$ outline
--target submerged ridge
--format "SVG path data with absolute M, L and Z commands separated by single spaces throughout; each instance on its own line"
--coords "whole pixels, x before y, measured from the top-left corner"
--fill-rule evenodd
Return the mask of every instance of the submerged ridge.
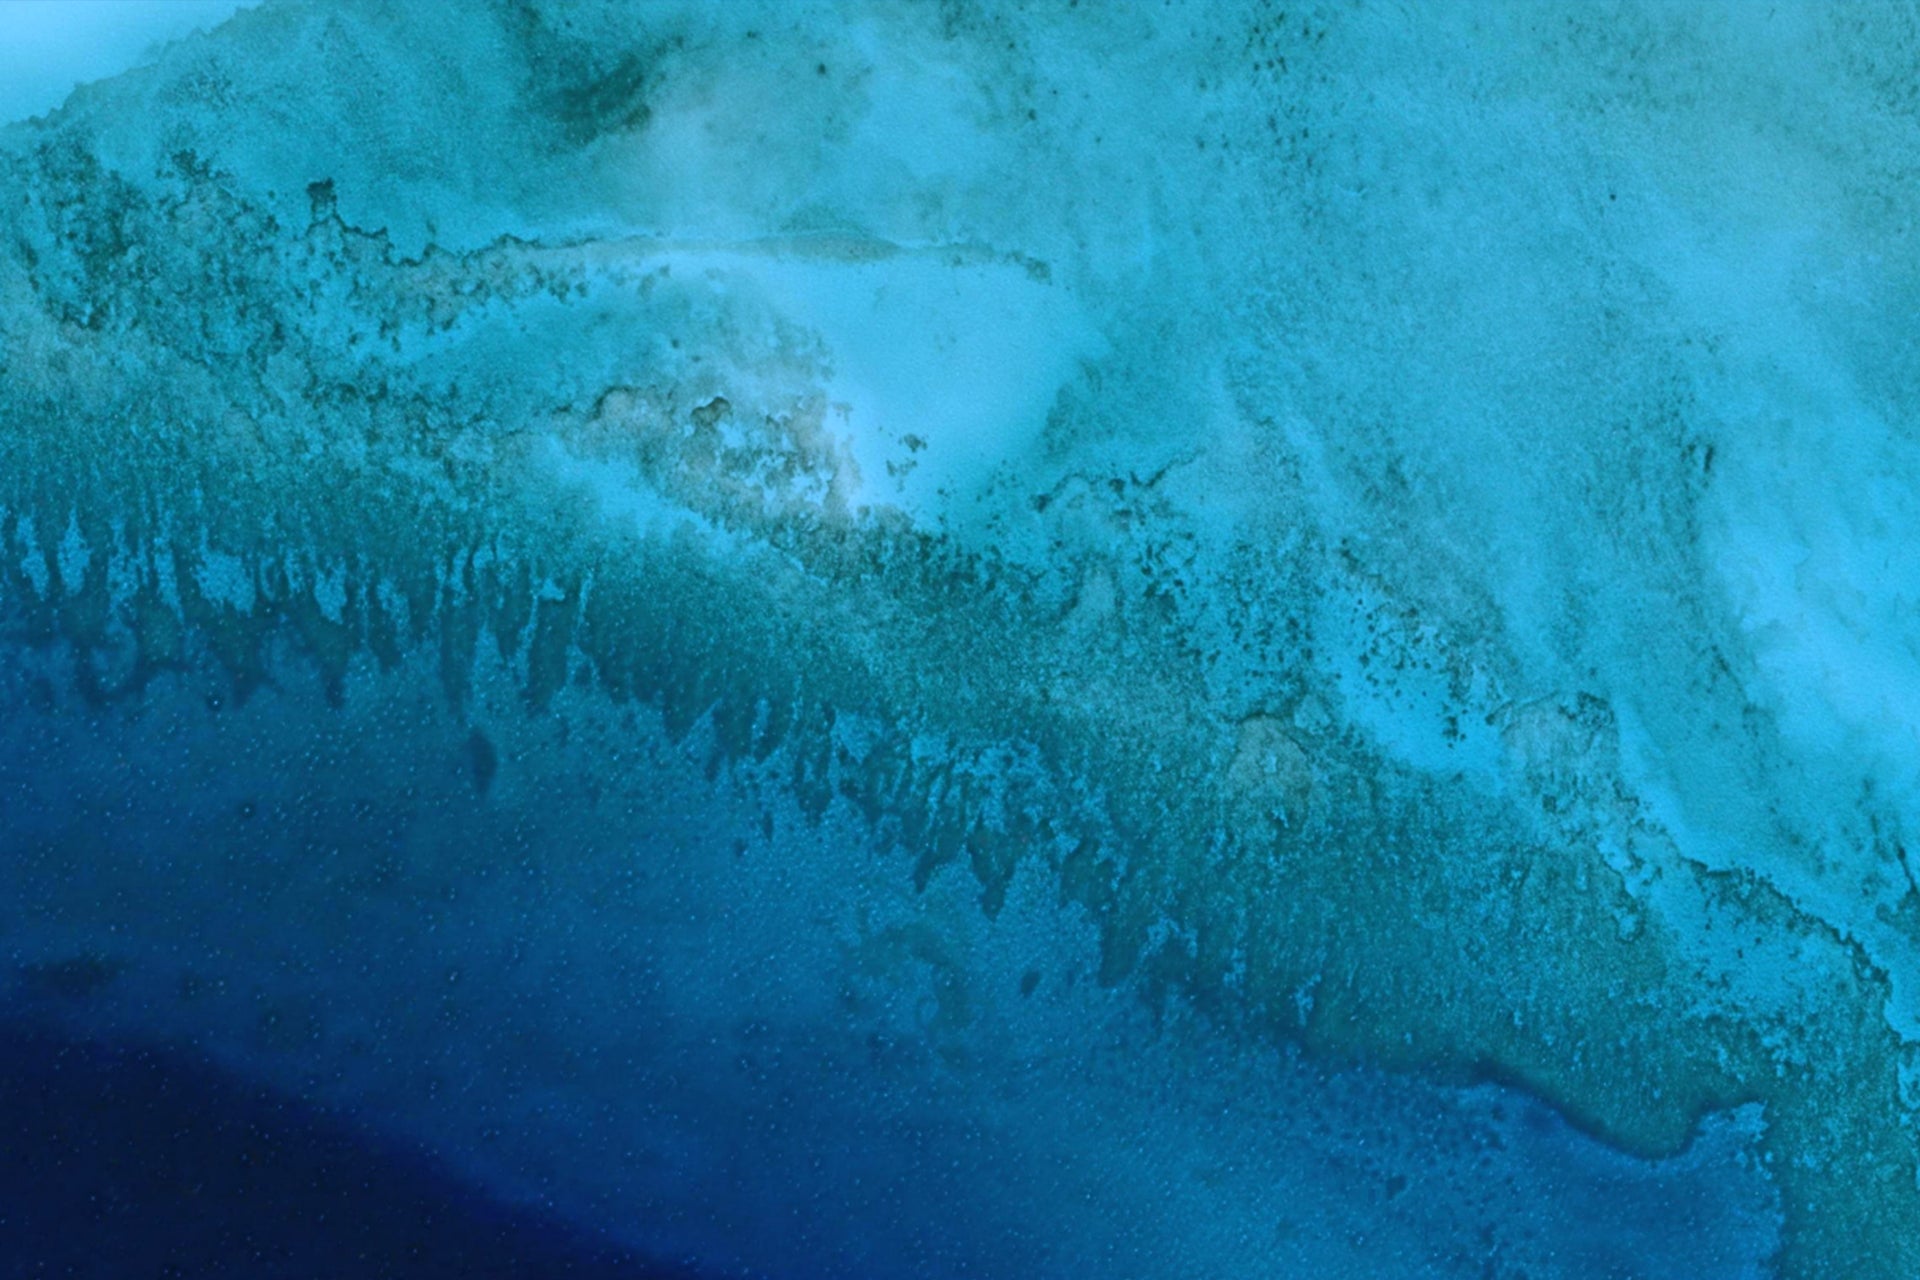
M 1766 339 L 1724 329 L 1708 289 L 1655 249 L 1663 194 L 1733 217 L 1619 140 L 1665 118 L 1711 133 L 1717 117 L 1649 90 L 1620 132 L 1547 114 L 1497 183 L 1498 155 L 1351 95 L 1368 75 L 1486 128 L 1527 112 L 1523 75 L 1497 33 L 1426 34 L 1473 70 L 1450 88 L 1382 18 L 1280 20 L 1261 5 L 1156 21 L 961 6 L 937 20 L 856 13 L 498 6 L 469 30 L 374 7 L 267 6 L 5 142 L 0 237 L 0 636 L 12 654 L 7 697 L 51 725 L 119 746 L 171 732 L 182 778 L 249 735 L 284 762 L 304 735 L 354 763 L 290 799 L 258 866 L 178 866 L 260 937 L 174 941 L 162 911 L 101 971 L 116 975 L 63 996 L 38 979 L 113 934 L 156 858 L 113 824 L 15 837 L 16 995 L 107 1026 L 204 1038 L 269 1073 L 327 1072 L 386 1113 L 524 1194 L 564 1185 L 574 1211 L 624 1227 L 635 1206 L 678 1205 L 636 1244 L 773 1268 L 776 1193 L 681 1150 L 562 1169 L 553 1144 L 623 1096 L 614 1009 L 626 998 L 661 1044 L 697 1040 L 705 981 L 744 1113 L 770 1082 L 865 1053 L 886 1089 L 937 1080 L 913 1126 L 990 1126 L 1044 1044 L 1106 1045 L 1121 1026 L 1158 1048 L 1057 1050 L 1114 1072 L 1124 1098 L 1233 1078 L 1207 1055 L 1401 1074 L 1449 1106 L 1511 1086 L 1552 1105 L 1589 1143 L 1648 1177 L 1731 1185 L 1697 1247 L 1621 1231 L 1611 1266 L 1903 1277 L 1920 1268 L 1912 1123 L 1915 893 L 1901 846 L 1902 758 L 1845 701 L 1823 729 L 1775 676 L 1801 651 L 1754 620 L 1731 568 L 1774 553 L 1738 540 L 1772 481 L 1741 445 Z M 1415 1170 L 1452 1168 L 1453 1139 L 1407 1144 L 1373 1209 L 1412 1266 L 1468 1269 L 1463 1223 L 1498 1236 L 1512 1266 L 1578 1268 L 1588 1243 L 1553 1214 L 1399 1201 Z M 445 1024 L 464 1061 L 373 1066 L 358 1009 L 390 1001 L 336 964 L 328 919 L 409 939 L 395 954 L 447 987 Z M 308 976 L 304 1033 L 187 994 L 212 957 Z M 517 1081 L 530 1120 L 500 1149 L 422 1080 Z M 935 1265 L 893 1217 L 869 1257 L 837 1235 L 832 1211 L 807 1219 L 829 1273 Z M 582 1023 L 544 1032 L 532 977 L 500 973 L 500 1011 L 467 1004 L 462 976 L 499 960 L 552 969 Z M 1072 1274 L 1045 1205 L 980 1257 Z M 1535 91 L 1608 93 L 1624 45 L 1566 39 L 1564 81 Z M 1193 1273 L 1333 1238 L 1261 1229 L 1195 1250 Z M 1165 86 L 1164 114 L 1103 114 L 1116 65 Z M 728 1184 L 745 1243 L 720 1244 L 688 1204 Z M 1232 1146 L 1184 1108 L 1138 1103 L 1197 1149 Z M 420 87 L 429 123 L 379 131 L 393 82 Z M 734 1158 L 787 1167 L 799 1138 L 745 1131 Z M 75 849 L 114 868 L 94 893 L 59 886 Z M 570 986 L 583 933 L 619 970 Z M 557 914 L 506 924 L 512 876 Z M 898 141 L 900 120 L 977 151 L 921 152 Z M 790 944 L 790 991 L 742 976 Z M 1179 1230 L 1154 1217 L 1135 1257 L 1167 1260 Z M 291 122 L 260 104 L 290 83 L 314 118 Z M 1263 1194 L 1220 1172 L 1225 1221 Z M 214 848 L 251 847 L 210 799 Z M 460 102 L 507 122 L 497 138 L 461 125 Z M 1047 171 L 1053 188 L 1008 192 L 1000 174 Z

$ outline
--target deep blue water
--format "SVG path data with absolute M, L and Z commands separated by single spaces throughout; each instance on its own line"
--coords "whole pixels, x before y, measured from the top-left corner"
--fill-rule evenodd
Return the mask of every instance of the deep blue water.
M 502 1203 L 450 1173 L 428 1153 L 398 1143 L 364 1121 L 240 1079 L 184 1048 L 80 1039 L 47 1026 L 12 1020 L 0 1026 L 0 1273 L 14 1277 L 284 1278 L 576 1277 L 580 1280 L 700 1280 L 696 1268 L 658 1264 L 557 1218 Z
M 1205 1025 L 1142 1010 L 1033 921 L 978 931 L 961 956 L 909 920 L 852 967 L 812 935 L 833 909 L 879 910 L 844 900 L 851 867 L 897 865 L 905 850 L 710 783 L 704 760 L 638 718 L 502 718 L 484 745 L 433 684 L 390 678 L 343 712 L 298 664 L 243 698 L 217 669 L 158 677 L 132 709 L 49 691 L 61 655 L 26 648 L 0 677 L 0 795 L 16 944 L 6 976 L 9 1253 L 30 1274 L 923 1276 L 1173 1274 L 1251 1252 L 1300 1275 L 1488 1275 L 1735 1276 L 1769 1227 L 1743 1124 L 1709 1130 L 1679 1159 L 1650 1163 L 1613 1151 L 1516 1087 L 1427 1081 L 1238 1047 Z

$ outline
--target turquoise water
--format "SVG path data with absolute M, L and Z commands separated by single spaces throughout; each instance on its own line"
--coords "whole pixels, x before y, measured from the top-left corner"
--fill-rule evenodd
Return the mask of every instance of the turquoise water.
M 1509 5 L 1415 16 L 1382 6 L 952 4 L 266 3 L 0 135 L 0 1188 L 7 1274 L 654 1274 L 788 1276 L 1915 1276 L 1918 886 L 1903 836 L 1915 804 L 1911 421 L 1904 58 L 1920 45 L 1892 12 Z

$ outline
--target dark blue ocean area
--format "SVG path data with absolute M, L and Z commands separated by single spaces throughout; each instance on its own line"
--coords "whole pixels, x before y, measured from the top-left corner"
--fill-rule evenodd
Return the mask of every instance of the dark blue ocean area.
M 317 1112 L 299 1100 L 246 1085 L 213 1065 L 166 1047 L 104 1045 L 14 1023 L 0 1037 L 0 1100 L 6 1119 L 0 1186 L 8 1210 L 0 1234 L 8 1276 L 459 1277 L 515 1276 L 636 1277 L 695 1280 L 701 1271 L 643 1260 L 626 1248 L 533 1209 L 498 1202 L 425 1157 L 346 1117 Z
M 1075 1 L 261 0 L 93 74 L 50 109 L 0 125 L 0 1277 L 528 1277 L 798 1280 L 1415 1280 L 1920 1280 L 1920 341 L 1918 21 L 1899 5 L 1079 3 Z

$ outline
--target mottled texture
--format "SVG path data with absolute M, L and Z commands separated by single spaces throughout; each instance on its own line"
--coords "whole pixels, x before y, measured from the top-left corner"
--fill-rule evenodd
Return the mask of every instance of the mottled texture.
M 1416 17 L 1373 6 L 487 4 L 366 3 L 267 5 L 0 138 L 0 569 L 13 826 L 4 865 L 19 998 L 100 1030 L 193 1038 L 259 1075 L 359 1107 L 510 1193 L 544 1196 L 652 1254 L 799 1274 L 1356 1274 L 1911 1277 L 1919 1273 L 1920 895 L 1903 833 L 1920 816 L 1911 324 L 1915 34 L 1873 9 L 1503 6 Z

